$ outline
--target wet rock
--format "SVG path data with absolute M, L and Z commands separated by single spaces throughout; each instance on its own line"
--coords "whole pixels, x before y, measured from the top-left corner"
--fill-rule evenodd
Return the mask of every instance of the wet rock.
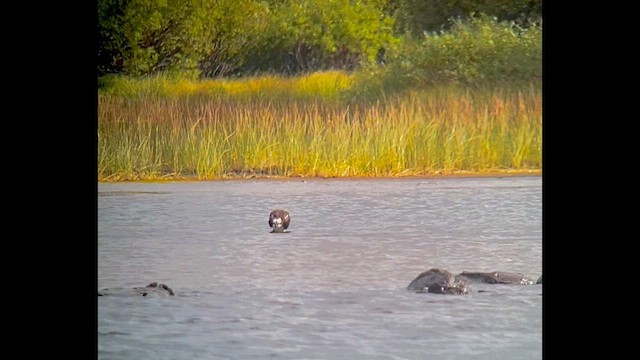
M 448 271 L 436 268 L 433 268 L 418 275 L 407 287 L 408 290 L 414 291 L 420 293 L 429 292 L 427 293 L 448 294 L 468 294 L 470 290 L 464 279 L 458 278 Z
M 126 296 L 175 296 L 174 291 L 170 287 L 165 284 L 156 282 L 153 282 L 143 287 L 136 287 L 128 289 L 126 288 L 104 289 L 97 292 L 97 296 L 107 296 L 111 295 Z
M 519 273 L 494 271 L 495 272 L 469 272 L 465 271 L 457 275 L 458 278 L 462 278 L 466 279 L 470 281 L 480 282 L 490 284 L 511 284 L 530 285 L 534 284 L 534 281 L 523 274 Z

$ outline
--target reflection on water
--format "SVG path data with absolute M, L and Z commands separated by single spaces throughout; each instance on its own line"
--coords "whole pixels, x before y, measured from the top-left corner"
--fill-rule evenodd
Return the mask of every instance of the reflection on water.
M 159 183 L 100 183 L 98 202 L 98 288 L 143 286 L 155 280 L 171 286 L 177 296 L 162 298 L 130 297 L 98 297 L 98 358 L 103 359 L 303 359 L 541 359 L 542 286 L 471 284 L 472 294 L 461 296 L 412 293 L 405 288 L 420 272 L 436 266 L 457 274 L 463 271 L 500 271 L 521 272 L 536 280 L 542 269 L 541 177 L 508 177 L 496 178 L 365 180 L 274 180 Z M 290 233 L 272 234 L 267 220 L 270 210 L 285 207 L 291 214 Z

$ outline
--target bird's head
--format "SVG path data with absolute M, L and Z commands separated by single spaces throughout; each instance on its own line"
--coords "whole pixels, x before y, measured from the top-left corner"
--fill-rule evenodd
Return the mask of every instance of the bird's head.
M 273 232 L 284 232 L 283 219 L 280 217 L 276 217 L 272 219 Z
M 276 209 L 270 213 L 269 222 L 270 227 L 274 230 L 271 231 L 275 233 L 280 233 L 284 232 L 288 227 L 290 223 L 290 217 L 288 211 L 280 209 Z

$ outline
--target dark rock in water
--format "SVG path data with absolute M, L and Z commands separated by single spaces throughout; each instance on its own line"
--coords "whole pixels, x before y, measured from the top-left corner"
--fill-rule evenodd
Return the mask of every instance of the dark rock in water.
M 102 291 L 98 291 L 97 296 L 117 295 L 122 296 L 148 296 L 152 295 L 161 296 L 173 296 L 175 295 L 172 289 L 165 284 L 160 283 L 156 282 L 153 282 L 148 285 L 144 287 L 136 287 L 129 289 L 103 289 Z
M 537 281 L 536 284 L 542 284 L 542 282 L 543 276 L 541 275 Z
M 492 272 L 469 272 L 465 271 L 457 275 L 458 278 L 463 278 L 472 281 L 480 282 L 490 284 L 511 284 L 530 285 L 534 284 L 534 281 L 530 279 L 523 274 L 519 273 L 505 272 L 496 271 Z
M 173 296 L 175 295 L 172 289 L 165 284 L 154 282 L 151 283 L 145 287 L 143 291 L 145 292 L 143 296 L 147 296 L 146 295 L 150 290 L 151 289 L 156 289 L 161 292 L 166 291 L 167 294 L 168 292 L 168 295 Z
M 470 290 L 466 283 L 463 279 L 458 278 L 451 273 L 445 270 L 433 268 L 418 275 L 407 287 L 407 289 L 420 293 L 428 292 L 430 293 L 447 294 L 468 294 Z
M 272 233 L 283 233 L 289 227 L 291 218 L 289 213 L 287 210 L 279 209 L 274 209 L 270 214 L 268 223 L 271 228 L 273 228 Z

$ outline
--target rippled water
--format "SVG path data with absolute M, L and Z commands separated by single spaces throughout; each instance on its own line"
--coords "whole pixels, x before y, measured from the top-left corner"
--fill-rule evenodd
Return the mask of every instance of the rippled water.
M 542 182 L 540 177 L 364 180 L 257 180 L 168 183 L 100 183 L 98 187 L 98 288 L 128 288 L 158 281 L 172 286 L 177 296 L 167 298 L 98 296 L 98 359 L 538 359 L 542 358 L 542 286 L 471 284 L 471 295 L 415 294 L 405 288 L 420 272 L 436 266 L 457 273 L 464 271 L 500 271 L 523 272 L 535 280 L 542 273 Z M 291 211 L 290 233 L 271 234 L 267 223 L 269 211 L 280 206 Z

